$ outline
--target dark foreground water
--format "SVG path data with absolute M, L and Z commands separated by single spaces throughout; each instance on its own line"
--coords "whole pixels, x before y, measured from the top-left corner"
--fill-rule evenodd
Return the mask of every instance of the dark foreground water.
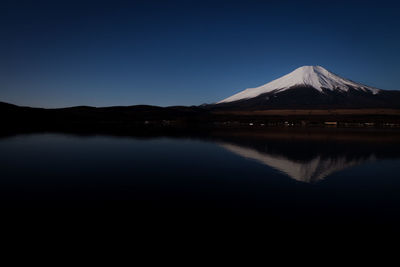
M 359 132 L 333 130 L 315 131 L 276 131 L 215 133 L 204 136 L 143 138 L 114 136 L 85 136 L 47 133 L 9 136 L 0 139 L 0 191 L 1 209 L 3 213 L 14 213 L 22 217 L 26 214 L 32 220 L 36 214 L 68 214 L 69 218 L 102 214 L 104 220 L 114 218 L 133 221 L 170 223 L 172 224 L 193 221 L 211 224 L 219 220 L 229 220 L 259 223 L 268 226 L 304 229 L 342 227 L 378 227 L 396 230 L 400 222 L 400 139 L 397 132 Z

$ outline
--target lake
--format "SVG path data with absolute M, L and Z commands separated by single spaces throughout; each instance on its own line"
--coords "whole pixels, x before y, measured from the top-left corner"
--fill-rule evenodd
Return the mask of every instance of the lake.
M 400 139 L 397 131 L 321 129 L 274 129 L 259 131 L 242 130 L 214 132 L 196 135 L 142 137 L 138 136 L 84 135 L 57 133 L 37 133 L 3 136 L 0 140 L 0 198 L 3 212 L 21 210 L 25 212 L 58 211 L 87 213 L 95 210 L 116 216 L 173 220 L 190 219 L 205 221 L 232 218 L 243 220 L 256 220 L 279 226 L 311 227 L 333 225 L 385 226 L 395 228 L 400 221 Z

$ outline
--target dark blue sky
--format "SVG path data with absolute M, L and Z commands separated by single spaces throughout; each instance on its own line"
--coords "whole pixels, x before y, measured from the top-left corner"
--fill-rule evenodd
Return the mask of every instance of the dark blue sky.
M 393 1 L 204 1 L 82 1 L 36 1 L 2 0 L 0 6 L 0 100 L 21 105 L 45 107 L 61 107 L 77 105 L 103 106 L 144 104 L 161 105 L 195 105 L 214 102 L 249 87 L 259 86 L 283 75 L 302 65 L 320 65 L 335 73 L 350 79 L 383 89 L 400 89 L 400 5 Z

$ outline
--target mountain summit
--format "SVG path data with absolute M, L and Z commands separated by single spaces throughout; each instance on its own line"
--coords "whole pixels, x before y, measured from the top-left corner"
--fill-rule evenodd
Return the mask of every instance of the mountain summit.
M 306 108 L 315 107 L 322 108 L 327 107 L 331 108 L 340 107 L 346 108 L 383 107 L 396 107 L 400 106 L 400 92 L 383 90 L 361 84 L 339 76 L 331 72 L 320 66 L 303 66 L 296 69 L 290 73 L 259 87 L 253 88 L 249 88 L 220 101 L 215 105 L 223 107 L 269 108 Z
M 363 85 L 341 77 L 332 73 L 320 66 L 302 66 L 288 74 L 259 87 L 253 88 L 249 88 L 223 100 L 217 103 L 223 103 L 256 97 L 262 94 L 272 92 L 277 93 L 294 87 L 305 86 L 311 87 L 321 92 L 325 89 L 334 90 L 347 91 L 351 88 L 359 90 L 372 92 L 374 94 L 378 93 L 379 89 Z

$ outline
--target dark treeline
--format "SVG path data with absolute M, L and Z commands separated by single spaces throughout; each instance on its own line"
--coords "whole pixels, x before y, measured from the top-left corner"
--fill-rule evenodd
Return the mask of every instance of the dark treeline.
M 299 127 L 328 126 L 343 127 L 398 127 L 400 123 L 400 113 L 387 113 L 381 112 L 374 114 L 373 110 L 368 113 L 344 113 L 346 114 L 328 112 L 324 114 L 309 114 L 305 113 L 291 114 L 284 110 L 269 114 L 234 111 L 220 111 L 208 106 L 193 106 L 189 107 L 181 106 L 168 107 L 146 106 L 107 107 L 99 108 L 83 106 L 67 108 L 51 109 L 21 107 L 5 103 L 0 103 L 2 133 L 24 131 L 56 131 L 79 132 L 142 132 L 144 136 L 149 134 L 161 132 L 190 132 L 207 131 L 211 129 L 216 129 L 280 127 Z

